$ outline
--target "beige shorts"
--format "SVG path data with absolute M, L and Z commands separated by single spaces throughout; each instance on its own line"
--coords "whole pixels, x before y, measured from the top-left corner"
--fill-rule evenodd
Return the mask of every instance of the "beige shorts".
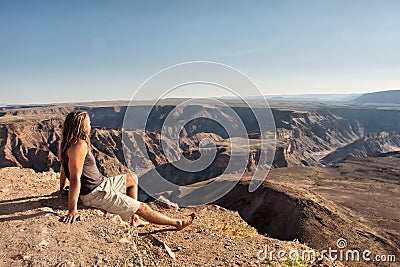
M 140 202 L 126 195 L 126 174 L 125 174 L 107 178 L 89 194 L 80 196 L 80 198 L 85 206 L 88 206 L 107 211 L 111 213 L 120 215 L 123 220 L 128 221 L 131 217 L 139 209 Z

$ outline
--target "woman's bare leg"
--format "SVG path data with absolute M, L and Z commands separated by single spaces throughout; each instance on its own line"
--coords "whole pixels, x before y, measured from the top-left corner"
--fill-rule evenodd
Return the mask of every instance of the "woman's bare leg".
M 192 223 L 195 216 L 194 212 L 186 218 L 182 220 L 178 219 L 174 219 L 152 209 L 144 203 L 140 203 L 139 209 L 137 211 L 132 217 L 132 224 L 135 226 L 140 226 L 145 225 L 151 223 L 162 225 L 169 225 L 174 226 L 179 229 L 182 229 Z M 137 182 L 129 172 L 126 176 L 127 195 L 137 200 L 138 198 L 138 186 Z M 141 220 L 139 216 L 143 218 L 148 221 L 148 222 Z
M 189 225 L 192 223 L 195 217 L 195 214 L 193 213 L 186 218 L 184 219 L 175 219 L 167 216 L 159 212 L 152 209 L 147 205 L 146 204 L 141 202 L 139 208 L 136 213 L 138 215 L 150 222 L 155 224 L 175 226 L 176 228 L 180 230 Z

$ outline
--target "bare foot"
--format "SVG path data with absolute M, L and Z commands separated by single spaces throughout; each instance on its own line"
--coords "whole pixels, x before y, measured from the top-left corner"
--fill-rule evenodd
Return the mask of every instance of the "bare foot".
M 193 221 L 195 217 L 195 213 L 190 214 L 186 219 L 184 219 L 179 221 L 179 226 L 175 227 L 179 230 L 181 230 L 187 226 L 193 223 Z
M 139 218 L 139 216 L 135 214 L 131 218 L 131 223 L 130 221 L 131 226 L 138 227 L 144 226 L 149 224 L 150 223 Z

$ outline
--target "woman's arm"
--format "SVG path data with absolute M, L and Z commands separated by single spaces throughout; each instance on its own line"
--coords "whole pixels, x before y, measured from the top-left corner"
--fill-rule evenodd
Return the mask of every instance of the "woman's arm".
M 61 166 L 60 179 L 60 192 L 62 192 L 62 191 L 65 187 L 66 181 L 66 177 L 65 172 L 63 166 Z
M 88 147 L 86 141 L 80 140 L 75 144 L 71 146 L 68 150 L 68 157 L 69 159 L 68 166 L 70 174 L 70 187 L 68 197 L 68 207 L 69 211 L 67 216 L 64 220 L 65 223 L 72 223 L 80 217 L 78 213 L 77 206 L 81 184 L 80 178 L 82 174 L 84 161 L 88 151 Z

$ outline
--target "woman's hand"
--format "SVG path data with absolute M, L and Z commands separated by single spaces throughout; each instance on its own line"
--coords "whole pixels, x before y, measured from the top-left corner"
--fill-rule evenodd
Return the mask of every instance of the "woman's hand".
M 80 215 L 79 215 L 77 210 L 73 210 L 75 211 L 69 211 L 68 214 L 63 220 L 64 223 L 71 223 L 71 224 L 75 222 L 75 221 L 79 221 L 81 220 Z

